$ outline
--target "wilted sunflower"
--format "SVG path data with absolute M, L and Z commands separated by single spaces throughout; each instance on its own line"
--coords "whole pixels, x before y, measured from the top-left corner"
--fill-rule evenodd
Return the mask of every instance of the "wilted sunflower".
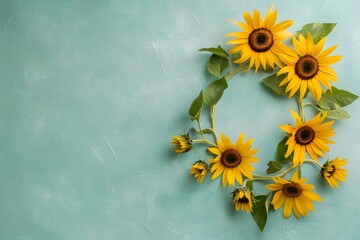
M 236 211 L 242 210 L 246 210 L 246 212 L 252 212 L 252 209 L 254 198 L 253 194 L 248 190 L 246 189 L 241 189 L 237 188 L 233 193 L 233 199 L 235 206 Z
M 291 48 L 285 46 L 286 52 L 287 53 L 279 54 L 282 61 L 286 64 L 276 75 L 287 74 L 287 76 L 280 82 L 280 86 L 287 84 L 286 88 L 286 92 L 289 92 L 289 98 L 293 96 L 296 92 L 300 91 L 300 102 L 305 95 L 308 89 L 316 101 L 320 100 L 323 90 L 321 86 L 322 85 L 329 89 L 331 89 L 330 81 L 337 81 L 337 73 L 328 66 L 341 60 L 341 56 L 328 56 L 336 49 L 336 45 L 322 51 L 326 38 L 323 38 L 315 45 L 313 39 L 309 32 L 307 39 L 302 35 L 299 35 L 299 40 L 295 37 L 291 38 L 296 51 Z
M 196 162 L 195 162 L 190 169 L 190 173 L 193 174 L 194 174 L 194 176 L 197 180 L 197 181 L 201 183 L 208 172 L 208 164 L 201 160 L 200 160 Z
M 335 133 L 331 127 L 335 121 L 331 121 L 323 123 L 324 119 L 325 119 L 327 114 L 326 111 L 321 117 L 321 112 L 309 121 L 304 123 L 303 123 L 299 115 L 295 112 L 291 110 L 291 113 L 295 121 L 295 126 L 288 125 L 284 125 L 280 126 L 281 129 L 290 135 L 286 143 L 288 147 L 287 151 L 285 154 L 286 158 L 290 156 L 294 151 L 293 162 L 295 167 L 296 166 L 303 163 L 305 159 L 305 153 L 308 153 L 312 159 L 317 160 L 319 156 L 324 156 L 323 150 L 329 152 L 330 150 L 326 144 L 333 144 L 334 142 L 328 139 L 335 134 Z
M 295 172 L 290 182 L 282 178 L 278 178 L 274 179 L 275 184 L 270 184 L 266 185 L 266 188 L 272 191 L 275 191 L 271 204 L 274 206 L 274 210 L 278 210 L 284 204 L 283 212 L 284 218 L 289 218 L 291 212 L 292 210 L 298 219 L 301 215 L 305 216 L 308 214 L 308 210 L 314 211 L 312 200 L 317 201 L 322 201 L 322 199 L 315 193 L 311 191 L 315 188 L 312 184 L 305 184 L 306 180 L 305 178 L 298 179 L 298 172 Z
M 346 159 L 339 159 L 337 156 L 336 158 L 324 164 L 320 171 L 320 175 L 328 182 L 331 187 L 331 188 L 338 187 L 338 181 L 346 182 L 345 177 L 348 175 L 346 174 L 347 170 L 342 168 L 343 166 L 347 164 L 347 163 Z
M 227 183 L 232 186 L 234 186 L 235 180 L 241 185 L 243 181 L 242 174 L 248 178 L 252 178 L 253 177 L 251 172 L 255 170 L 249 163 L 255 162 L 259 159 L 253 156 L 259 150 L 251 150 L 253 138 L 244 143 L 245 134 L 243 132 L 239 137 L 235 144 L 232 143 L 230 139 L 223 134 L 221 136 L 221 140 L 217 138 L 217 147 L 207 148 L 210 152 L 216 155 L 215 159 L 208 160 L 212 163 L 214 163 L 211 169 L 212 174 L 212 179 L 219 177 L 222 173 L 222 183 L 223 187 L 226 187 Z
M 274 64 L 280 67 L 282 64 L 277 55 L 283 51 L 282 49 L 284 45 L 280 42 L 293 35 L 286 29 L 293 25 L 293 21 L 288 20 L 275 24 L 277 17 L 277 10 L 273 11 L 273 6 L 271 6 L 263 22 L 258 10 L 253 10 L 253 18 L 248 11 L 244 13 L 244 18 L 247 24 L 235 21 L 231 21 L 243 29 L 243 32 L 233 32 L 226 35 L 236 37 L 236 38 L 227 42 L 229 44 L 234 44 L 237 46 L 231 47 L 230 54 L 240 52 L 241 57 L 234 62 L 240 64 L 250 60 L 247 71 L 255 65 L 255 73 L 261 64 L 265 70 L 267 65 L 274 69 Z
M 189 134 L 182 134 L 184 135 L 177 136 L 173 136 L 172 138 L 172 142 L 174 149 L 175 152 L 178 153 L 182 153 L 190 151 L 193 147 L 192 141 L 190 138 Z

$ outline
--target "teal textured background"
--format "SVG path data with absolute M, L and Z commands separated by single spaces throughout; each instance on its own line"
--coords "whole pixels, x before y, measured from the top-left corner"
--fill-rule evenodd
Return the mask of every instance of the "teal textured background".
M 338 88 L 350 90 L 359 96 L 360 32 L 359 0 L 284 1 L 194 0 L 131 0 L 0 0 L 0 239 L 38 240 L 83 239 L 214 239 L 359 239 L 360 214 L 359 189 L 360 178 L 359 101 L 346 108 L 353 119 L 336 123 L 335 145 L 331 146 L 331 157 L 339 156 L 348 158 L 348 182 L 333 190 L 319 181 L 314 166 L 304 166 L 303 174 L 323 198 L 324 202 L 315 204 L 315 212 L 299 220 L 292 216 L 289 220 L 282 219 L 282 211 L 271 212 L 264 234 L 258 230 L 250 215 L 234 211 L 229 193 L 233 188 L 222 189 L 219 179 L 197 184 L 187 171 L 192 162 L 205 157 L 203 149 L 199 149 L 177 157 L 171 150 L 170 138 L 194 126 L 187 117 L 188 106 L 211 78 L 206 72 L 207 54 L 198 52 L 198 48 L 225 45 L 225 34 L 238 29 L 227 19 L 242 20 L 243 12 L 260 9 L 263 16 L 272 2 L 279 11 L 279 20 L 292 19 L 296 22 L 290 30 L 295 31 L 308 22 L 338 22 L 326 45 L 340 44 L 335 53 L 343 55 L 343 61 L 334 65 L 339 77 Z M 289 109 L 296 107 L 294 101 L 276 97 L 260 83 L 265 74 L 246 73 L 234 78 L 219 105 L 217 115 L 218 131 L 227 134 L 234 140 L 241 132 L 245 132 L 247 138 L 255 137 L 254 147 L 259 149 L 257 171 L 263 174 L 267 160 L 273 159 L 276 145 L 283 135 L 278 126 L 292 121 Z M 266 192 L 259 183 L 257 193 Z

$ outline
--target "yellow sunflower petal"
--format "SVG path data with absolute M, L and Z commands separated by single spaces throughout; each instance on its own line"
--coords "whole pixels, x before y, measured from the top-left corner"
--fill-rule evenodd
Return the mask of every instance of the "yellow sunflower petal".
M 295 36 L 293 36 L 292 41 L 295 48 L 298 53 L 302 56 L 306 55 L 306 51 L 305 46 L 302 46 L 300 42 L 300 40 L 299 42 Z M 303 37 L 302 35 L 299 36 Z
M 208 150 L 212 153 L 217 155 L 221 154 L 221 151 L 217 148 L 208 148 Z
M 337 45 L 335 45 L 333 46 L 329 48 L 328 48 L 320 53 L 317 57 L 318 60 L 320 60 L 325 57 L 326 57 L 332 53 L 337 47 Z
M 291 211 L 293 203 L 292 202 L 292 198 L 286 198 L 285 200 L 283 214 L 285 218 L 289 218 Z
M 273 27 L 273 31 L 281 31 L 288 28 L 292 26 L 294 22 L 291 20 L 285 20 L 287 21 L 283 21 L 277 24 Z
M 284 131 L 288 133 L 293 133 L 293 132 L 296 128 L 290 125 L 281 125 L 280 128 Z
M 277 191 L 281 193 L 281 194 L 277 202 L 276 203 L 272 203 L 275 211 L 276 210 L 277 210 L 283 205 L 286 198 L 286 197 L 283 193 L 282 195 L 282 191 Z
M 249 12 L 245 12 L 244 14 L 244 18 L 246 22 L 250 27 L 254 28 L 254 25 L 253 20 Z
M 326 37 L 323 38 L 315 45 L 313 53 L 313 56 L 318 57 L 319 54 L 323 48 L 324 44 L 326 40 Z
M 226 187 L 227 183 L 227 173 L 228 169 L 226 168 L 225 168 L 222 174 L 222 183 L 223 187 Z

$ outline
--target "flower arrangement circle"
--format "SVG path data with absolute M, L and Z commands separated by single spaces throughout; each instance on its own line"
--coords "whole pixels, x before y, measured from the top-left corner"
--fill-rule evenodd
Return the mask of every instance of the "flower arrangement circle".
M 221 176 L 222 187 L 235 187 L 232 193 L 235 211 L 242 210 L 251 213 L 258 227 L 263 231 L 267 220 L 269 205 L 276 211 L 283 207 L 283 218 L 289 218 L 292 212 L 298 219 L 314 210 L 313 201 L 322 202 L 321 197 L 315 192 L 315 186 L 300 176 L 303 163 L 313 164 L 319 168 L 318 175 L 333 188 L 346 181 L 347 170 L 343 168 L 348 162 L 345 158 L 327 159 L 325 163 L 320 163 L 326 152 L 330 152 L 329 144 L 335 144 L 330 138 L 335 136 L 334 121 L 350 118 L 350 116 L 343 108 L 355 101 L 359 97 L 350 92 L 330 85 L 338 81 L 338 77 L 331 65 L 341 60 L 341 56 L 331 55 L 337 46 L 332 46 L 323 50 L 327 37 L 335 27 L 336 23 L 308 23 L 294 34 L 286 30 L 293 25 L 292 19 L 276 23 L 278 12 L 271 6 L 263 20 L 258 10 L 254 10 L 252 15 L 248 12 L 243 13 L 245 22 L 230 21 L 240 27 L 240 31 L 227 34 L 225 36 L 236 37 L 226 43 L 234 46 L 227 52 L 221 46 L 201 49 L 199 51 L 212 53 L 208 63 L 208 72 L 218 78 L 210 83 L 194 100 L 189 109 L 189 117 L 198 124 L 194 132 L 171 137 L 175 153 L 182 154 L 191 150 L 198 144 L 207 144 L 209 153 L 214 157 L 207 160 L 196 160 L 189 170 L 200 184 L 210 174 L 213 181 Z M 228 81 L 236 75 L 254 69 L 254 73 L 260 71 L 273 72 L 261 81 L 276 93 L 296 100 L 299 112 L 289 109 L 295 124 L 288 123 L 279 126 L 285 135 L 278 144 L 276 150 L 277 159 L 268 161 L 267 176 L 254 173 L 255 169 L 252 164 L 259 161 L 255 154 L 259 151 L 252 146 L 253 138 L 245 140 L 245 133 L 241 133 L 234 143 L 223 133 L 218 137 L 215 124 L 215 113 L 217 104 L 228 87 Z M 253 181 L 273 181 L 264 187 L 270 191 L 268 194 L 257 195 L 253 185 Z M 200 118 L 203 114 L 202 108 L 209 107 L 210 127 L 204 129 L 200 123 Z M 305 106 L 313 107 L 318 113 L 309 120 L 305 118 Z M 292 47 L 287 45 L 282 41 L 291 38 Z M 286 177 L 293 171 L 292 177 Z

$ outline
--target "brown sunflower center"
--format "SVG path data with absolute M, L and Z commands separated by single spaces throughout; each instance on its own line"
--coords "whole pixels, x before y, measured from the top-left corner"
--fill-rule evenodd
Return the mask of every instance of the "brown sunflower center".
M 272 46 L 274 42 L 273 34 L 269 30 L 264 28 L 259 28 L 261 29 L 256 29 L 251 32 L 248 39 L 249 44 L 252 50 L 256 52 L 265 52 L 269 50 Z
M 295 139 L 296 143 L 300 144 L 301 145 L 306 145 L 311 143 L 315 137 L 315 133 L 313 129 L 311 127 L 307 126 L 304 126 L 297 130 L 297 131 L 295 135 Z
M 249 203 L 249 199 L 245 196 L 244 196 L 237 201 L 240 203 Z
M 330 177 L 334 174 L 336 170 L 335 166 L 332 165 L 331 168 L 330 172 L 328 169 L 327 173 L 330 174 Z
M 299 58 L 295 65 L 295 73 L 303 80 L 308 80 L 316 76 L 319 70 L 319 64 L 317 60 L 317 59 L 312 56 L 308 55 L 306 55 Z
M 229 149 L 225 151 L 224 151 L 221 157 L 221 163 L 226 167 L 232 168 L 237 166 L 241 163 L 242 159 L 241 155 L 240 154 L 237 150 L 233 149 Z
M 302 191 L 302 189 L 300 185 L 296 183 L 291 182 L 289 183 L 284 184 L 283 189 L 283 193 L 288 197 L 297 197 L 301 195 Z

